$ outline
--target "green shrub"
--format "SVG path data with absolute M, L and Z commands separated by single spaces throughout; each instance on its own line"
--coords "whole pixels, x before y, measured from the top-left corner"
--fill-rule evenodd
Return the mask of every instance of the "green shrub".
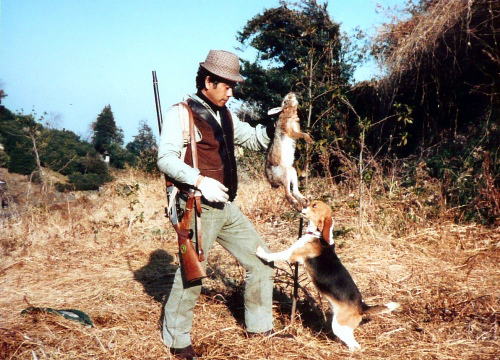
M 54 184 L 55 189 L 60 192 L 72 191 L 75 190 L 75 186 L 74 185 L 69 183 L 64 183 L 58 182 Z
M 134 165 L 136 158 L 134 154 L 115 143 L 114 143 L 109 146 L 110 165 L 118 169 L 123 169 L 127 165 L 125 164 Z
M 109 170 L 107 164 L 103 161 L 96 157 L 87 156 L 87 157 L 81 159 L 79 166 L 78 172 L 85 174 L 90 173 L 102 175 L 104 178 L 109 179 Z
M 69 175 L 83 168 L 80 164 L 85 157 L 90 156 L 96 156 L 96 150 L 88 143 L 81 140 L 79 136 L 68 130 L 44 129 L 42 132 L 43 144 L 40 148 L 40 158 L 45 167 L 47 167 L 64 175 Z
M 98 190 L 100 186 L 106 182 L 110 180 L 109 179 L 99 174 L 92 173 L 82 174 L 78 173 L 74 173 L 69 176 L 69 183 L 73 186 L 73 190 Z
M 157 165 L 157 151 L 155 148 L 151 148 L 142 151 L 138 156 L 136 164 L 136 168 L 144 172 L 151 174 L 158 174 L 159 172 Z
M 475 221 L 486 224 L 493 224 L 499 213 L 497 195 L 498 184 L 495 184 L 495 179 L 498 179 L 498 159 L 480 146 L 475 147 L 457 142 L 443 144 L 437 152 L 427 160 L 431 175 L 439 179 L 442 183 L 447 205 L 458 210 L 456 221 Z
M 7 164 L 7 167 L 10 172 L 26 175 L 30 174 L 35 170 L 36 166 L 35 160 L 33 154 L 29 145 L 26 141 L 19 141 L 15 146 L 9 153 L 9 160 Z

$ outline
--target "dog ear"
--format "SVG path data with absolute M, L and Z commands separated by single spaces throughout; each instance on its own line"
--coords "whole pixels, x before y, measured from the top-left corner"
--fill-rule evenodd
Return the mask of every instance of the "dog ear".
M 328 216 L 322 222 L 323 227 L 321 231 L 322 233 L 322 237 L 326 243 L 327 242 L 330 246 L 334 244 L 333 233 L 333 223 L 332 218 Z
M 324 227 L 324 220 L 321 216 L 321 218 L 319 218 L 315 224 L 319 232 L 322 232 Z

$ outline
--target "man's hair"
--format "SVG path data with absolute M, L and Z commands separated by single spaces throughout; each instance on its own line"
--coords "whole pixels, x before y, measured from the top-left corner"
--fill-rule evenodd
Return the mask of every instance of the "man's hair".
M 236 83 L 227 79 L 225 79 L 219 76 L 212 73 L 201 66 L 200 66 L 197 73 L 196 80 L 196 86 L 197 90 L 201 91 L 201 90 L 205 89 L 205 80 L 208 75 L 210 77 L 210 81 L 216 85 L 221 82 L 225 83 L 233 87 L 237 84 Z

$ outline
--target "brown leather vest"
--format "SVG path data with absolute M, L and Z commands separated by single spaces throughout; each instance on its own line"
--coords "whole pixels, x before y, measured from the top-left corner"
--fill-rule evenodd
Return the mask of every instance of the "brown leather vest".
M 232 118 L 229 111 L 225 106 L 220 112 L 221 126 L 210 112 L 201 104 L 189 98 L 187 102 L 193 113 L 194 124 L 201 133 L 201 140 L 197 142 L 198 165 L 201 175 L 213 178 L 224 184 L 229 189 L 228 193 L 230 202 L 235 199 L 237 191 L 237 174 L 236 163 L 234 153 L 234 131 Z M 187 146 L 185 160 L 186 164 L 192 166 L 191 146 Z

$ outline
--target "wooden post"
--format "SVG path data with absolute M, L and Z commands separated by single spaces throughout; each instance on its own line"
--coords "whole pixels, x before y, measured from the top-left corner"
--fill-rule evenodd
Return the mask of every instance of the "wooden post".
M 295 262 L 293 265 L 294 269 L 293 278 L 294 285 L 293 283 L 292 305 L 291 314 L 291 324 L 293 324 L 295 319 L 296 306 L 297 302 L 298 294 L 298 262 Z M 303 217 L 300 218 L 299 229 L 298 238 L 302 237 L 303 223 Z

